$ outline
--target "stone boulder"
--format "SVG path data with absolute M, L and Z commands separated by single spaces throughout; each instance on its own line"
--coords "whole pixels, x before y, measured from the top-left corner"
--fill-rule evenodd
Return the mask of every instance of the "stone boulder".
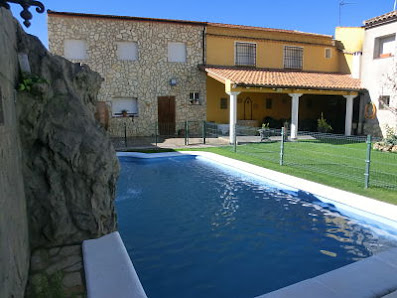
M 114 201 L 116 181 L 118 177 L 119 167 L 114 149 L 103 128 L 94 118 L 97 95 L 103 79 L 96 73 L 90 70 L 88 66 L 72 63 L 61 57 L 50 54 L 36 37 L 28 35 L 19 27 L 17 34 L 18 38 L 18 52 L 27 54 L 32 74 L 23 76 L 31 79 L 28 91 L 18 91 L 17 106 L 24 167 L 23 171 L 28 211 L 31 248 L 76 244 L 86 239 L 98 237 L 116 230 L 116 217 Z

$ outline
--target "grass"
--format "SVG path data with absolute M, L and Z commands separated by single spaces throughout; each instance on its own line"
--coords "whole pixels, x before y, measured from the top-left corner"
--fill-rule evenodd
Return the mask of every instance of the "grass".
M 280 150 L 280 142 L 239 145 L 235 154 L 232 146 L 203 148 L 180 149 L 180 151 L 186 150 L 207 151 L 246 162 L 269 169 L 341 189 L 397 205 L 397 154 L 372 150 L 371 165 L 370 188 L 364 189 L 364 180 L 366 152 L 366 144 L 350 142 L 346 140 L 326 140 L 315 140 L 285 143 L 284 166 L 279 166 Z M 159 152 L 159 150 L 142 150 L 148 153 Z M 161 150 L 163 152 L 176 150 Z

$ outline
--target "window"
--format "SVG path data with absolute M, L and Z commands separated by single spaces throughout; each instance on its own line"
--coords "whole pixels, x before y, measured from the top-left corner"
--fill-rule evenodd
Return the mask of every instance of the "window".
M 228 99 L 226 98 L 221 98 L 220 101 L 220 109 L 228 109 Z
M 133 42 L 118 42 L 117 45 L 117 55 L 119 60 L 129 60 L 131 61 L 138 60 L 138 52 L 137 43 Z
M 168 62 L 186 62 L 186 47 L 185 43 L 173 42 L 169 42 L 168 45 Z
M 113 116 L 122 116 L 124 111 L 126 111 L 128 115 L 138 115 L 138 105 L 137 98 L 115 98 L 113 99 L 112 100 L 112 112 Z
M 394 55 L 395 51 L 395 35 L 396 34 L 392 35 L 381 37 L 375 39 L 374 54 L 374 58 L 384 58 L 389 57 Z
M 87 46 L 85 41 L 81 40 L 65 40 L 64 45 L 64 55 L 66 59 L 82 60 L 87 59 Z
M 390 96 L 380 96 L 379 99 L 379 109 L 387 109 L 390 105 Z
M 289 46 L 285 46 L 284 49 L 284 68 L 291 69 L 302 69 L 303 67 L 303 48 L 299 47 Z
M 330 59 L 332 57 L 332 53 L 330 48 L 326 48 L 325 51 L 325 57 L 326 59 Z
M 192 92 L 191 94 L 190 92 L 189 99 L 190 103 L 193 104 L 200 104 L 200 93 L 198 92 Z
M 266 101 L 266 109 L 272 109 L 272 98 L 267 98 Z
M 235 65 L 244 66 L 256 66 L 256 44 L 252 43 L 248 43 L 236 42 L 235 45 Z

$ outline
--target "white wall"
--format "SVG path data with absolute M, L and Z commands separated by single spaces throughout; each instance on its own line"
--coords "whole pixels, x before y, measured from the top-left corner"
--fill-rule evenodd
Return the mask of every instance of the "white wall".
M 380 127 L 384 135 L 386 124 L 397 129 L 397 120 L 395 115 L 391 111 L 385 110 L 379 110 L 379 96 L 384 95 L 390 95 L 390 107 L 397 107 L 397 97 L 396 90 L 393 90 L 390 82 L 387 77 L 397 71 L 396 62 L 397 64 L 396 49 L 394 47 L 394 57 L 380 58 L 374 58 L 375 42 L 375 38 L 397 33 L 397 20 L 395 22 L 372 28 L 366 29 L 363 50 L 361 72 L 361 79 L 363 87 L 369 91 L 370 100 L 378 107 L 377 118 Z M 366 120 L 366 125 L 368 128 L 372 125 L 376 125 L 375 121 Z M 394 79 L 397 83 L 397 78 Z

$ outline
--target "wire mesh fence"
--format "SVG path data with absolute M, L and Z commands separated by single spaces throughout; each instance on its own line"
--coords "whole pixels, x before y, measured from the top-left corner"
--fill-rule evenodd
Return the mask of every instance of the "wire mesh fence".
M 299 131 L 296 139 L 292 140 L 287 137 L 288 133 L 285 128 L 277 129 L 235 125 L 236 137 L 230 142 L 228 126 L 204 121 L 187 121 L 174 123 L 154 123 L 148 126 L 141 127 L 127 123 L 111 135 L 115 148 L 121 150 L 128 148 L 174 148 L 192 145 L 208 145 L 223 146 L 222 150 L 235 152 L 245 156 L 291 168 L 298 168 L 315 176 L 337 177 L 349 183 L 354 183 L 363 187 L 382 188 L 397 190 L 397 153 L 376 151 L 372 148 L 377 139 L 368 140 L 367 136 L 351 136 L 305 131 Z
M 287 133 L 283 134 L 281 129 L 242 128 L 236 126 L 236 136 L 234 144 L 226 149 L 242 155 L 292 168 L 298 168 L 315 176 L 336 177 L 343 179 L 348 183 L 353 183 L 367 187 L 397 190 L 397 153 L 373 150 L 374 143 L 380 140 L 364 136 L 349 136 L 316 132 L 300 131 L 296 140 L 287 139 Z M 257 133 L 253 134 L 256 129 Z

